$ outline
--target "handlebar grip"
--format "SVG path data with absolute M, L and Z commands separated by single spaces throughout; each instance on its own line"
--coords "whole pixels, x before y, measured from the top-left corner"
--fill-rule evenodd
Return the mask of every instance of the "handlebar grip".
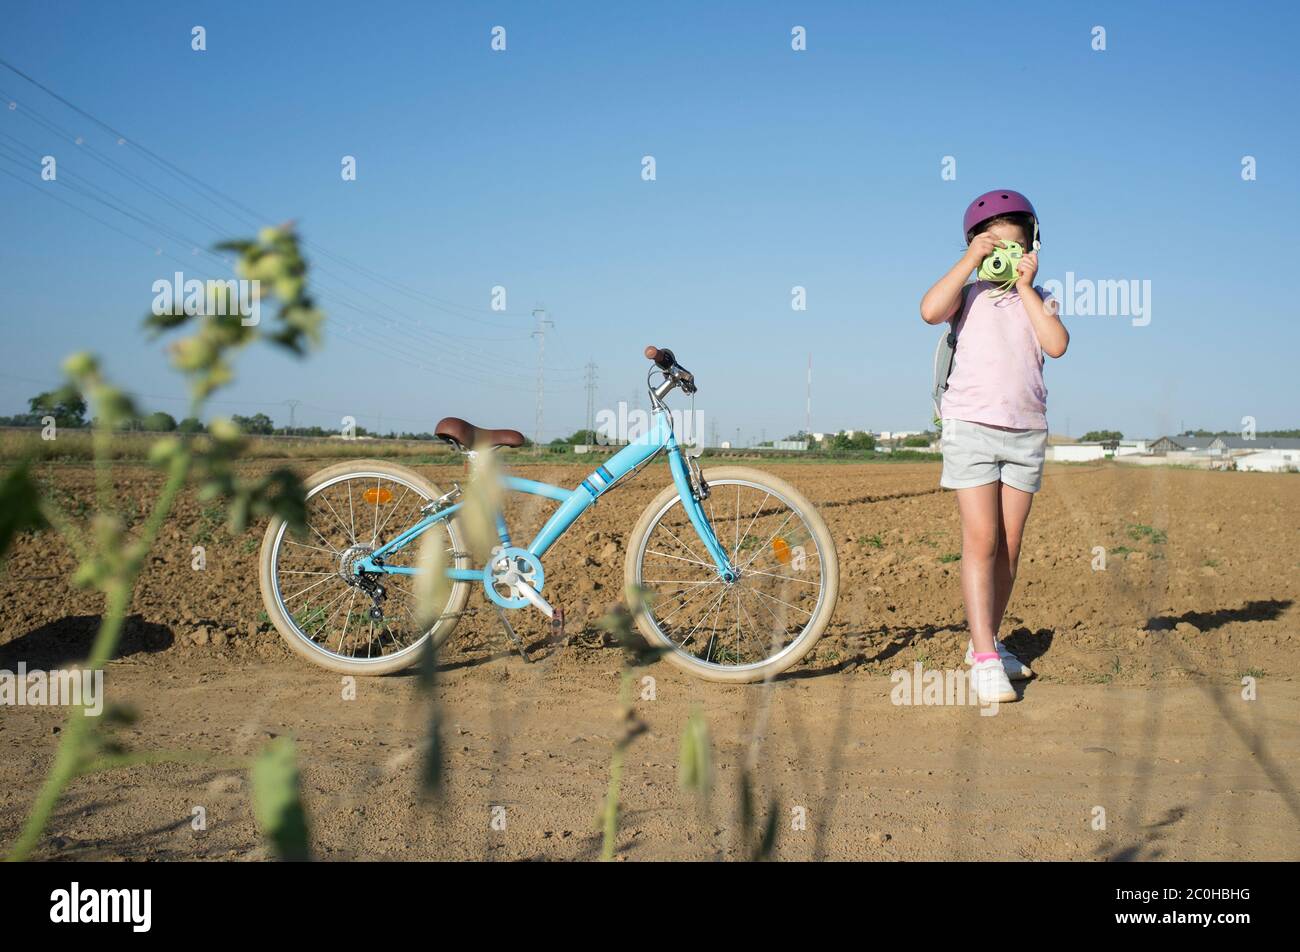
M 645 357 L 653 362 L 659 367 L 664 370 L 669 370 L 675 365 L 676 361 L 672 351 L 666 348 L 657 348 L 652 345 L 645 347 L 644 353 Z

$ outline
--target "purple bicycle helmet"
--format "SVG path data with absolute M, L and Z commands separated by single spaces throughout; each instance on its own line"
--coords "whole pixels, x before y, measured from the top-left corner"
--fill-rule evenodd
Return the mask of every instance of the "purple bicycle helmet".
M 1013 213 L 1026 213 L 1033 219 L 1034 229 L 1031 245 L 1033 249 L 1037 249 L 1041 237 L 1037 215 L 1031 202 L 1021 193 L 1008 189 L 998 189 L 984 193 L 971 202 L 964 215 L 963 224 L 963 234 L 968 243 L 971 239 L 973 230 L 982 223 L 992 218 Z

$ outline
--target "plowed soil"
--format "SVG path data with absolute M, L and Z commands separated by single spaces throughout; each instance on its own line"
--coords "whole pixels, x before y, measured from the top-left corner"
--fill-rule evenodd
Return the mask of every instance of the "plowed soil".
M 778 811 L 775 856 L 788 859 L 1294 859 L 1300 856 L 1300 609 L 1300 476 L 1051 464 L 1029 522 L 1017 586 L 1001 636 L 1037 672 L 1020 701 L 985 717 L 975 706 L 894 704 L 892 672 L 960 668 L 967 639 L 958 583 L 960 539 L 954 500 L 939 490 L 937 464 L 791 465 L 770 466 L 819 505 L 838 547 L 843 579 L 834 622 L 809 659 L 769 686 L 726 687 L 695 680 L 662 663 L 635 671 L 636 714 L 648 726 L 626 753 L 618 859 L 745 858 L 736 797 L 741 766 L 753 749 L 759 807 Z M 217 510 L 186 493 L 166 526 L 137 590 L 123 642 L 106 675 L 109 699 L 139 714 L 116 734 L 130 751 L 183 750 L 211 756 L 193 763 L 140 766 L 82 777 L 69 790 L 39 849 L 39 858 L 256 859 L 268 855 L 252 818 L 245 760 L 275 735 L 297 738 L 314 853 L 319 858 L 583 859 L 599 855 L 597 818 L 620 725 L 617 699 L 624 657 L 595 623 L 621 595 L 625 535 L 668 476 L 654 467 L 600 501 L 546 557 L 547 593 L 569 613 L 565 638 L 555 638 L 536 612 L 513 616 L 534 662 L 521 660 L 479 594 L 442 654 L 439 693 L 449 789 L 440 804 L 416 794 L 429 708 L 413 676 L 361 679 L 348 699 L 341 678 L 291 656 L 265 617 L 256 584 L 260 526 L 230 537 Z M 0 669 L 70 667 L 86 656 L 103 600 L 70 584 L 75 560 L 56 535 L 22 536 L 0 577 Z M 52 759 L 65 710 L 0 707 L 0 848 L 12 842 Z M 711 800 L 700 805 L 677 788 L 678 739 L 693 708 L 709 723 L 715 775 Z M 148 466 L 119 465 L 114 496 L 138 525 L 161 482 Z M 80 465 L 51 465 L 38 472 L 72 513 L 93 505 L 93 472 Z M 516 538 L 529 538 L 551 506 L 529 498 L 509 515 Z M 590 467 L 536 465 L 523 475 L 574 486 Z M 445 489 L 460 468 L 415 467 Z M 205 546 L 206 568 L 191 567 L 195 545 Z

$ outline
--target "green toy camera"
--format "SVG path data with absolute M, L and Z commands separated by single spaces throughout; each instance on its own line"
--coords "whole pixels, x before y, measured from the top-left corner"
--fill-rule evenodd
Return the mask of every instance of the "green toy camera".
M 981 264 L 978 273 L 980 279 L 1000 285 L 1000 293 L 1010 290 L 1016 283 L 1018 276 L 1017 267 L 1024 253 L 1022 246 L 1012 241 L 1002 241 L 1004 247 L 995 249 Z

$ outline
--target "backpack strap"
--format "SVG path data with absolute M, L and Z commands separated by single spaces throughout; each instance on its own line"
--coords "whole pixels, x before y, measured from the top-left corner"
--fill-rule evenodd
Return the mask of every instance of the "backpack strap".
M 935 412 L 935 420 L 939 420 L 942 396 L 948 388 L 948 380 L 955 362 L 955 352 L 958 338 L 957 325 L 966 309 L 969 288 L 974 286 L 968 283 L 962 287 L 958 309 L 948 321 L 948 329 L 944 336 L 940 338 L 935 355 L 934 379 L 932 389 L 932 400 Z
M 954 356 L 958 338 L 957 331 L 957 325 L 963 316 L 966 309 L 968 294 L 969 290 L 975 286 L 972 282 L 962 286 L 960 297 L 959 306 L 949 320 L 948 345 Z M 943 389 L 947 390 L 947 383 L 945 378 Z M 952 364 L 950 362 L 948 372 L 950 376 Z

